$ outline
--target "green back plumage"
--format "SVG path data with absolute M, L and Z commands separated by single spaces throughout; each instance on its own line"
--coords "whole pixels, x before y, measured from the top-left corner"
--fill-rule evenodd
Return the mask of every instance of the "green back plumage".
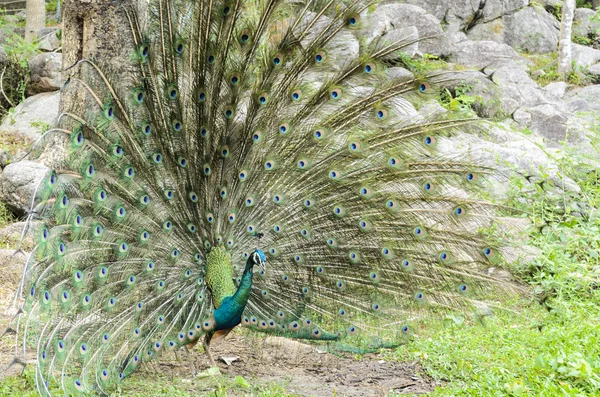
M 97 105 L 93 114 L 63 116 L 63 122 L 70 131 L 70 171 L 52 173 L 45 181 L 37 209 L 45 221 L 23 279 L 24 313 L 15 322 L 20 343 L 37 340 L 37 383 L 41 394 L 48 394 L 47 382 L 58 382 L 68 392 L 108 393 L 114 385 L 145 361 L 197 340 L 206 330 L 204 323 L 224 297 L 234 293 L 248 256 L 258 247 L 267 253 L 267 272 L 256 274 L 242 323 L 256 330 L 300 338 L 347 338 L 346 343 L 370 343 L 384 330 L 395 338 L 410 333 L 421 317 L 448 309 L 480 309 L 499 292 L 510 287 L 490 276 L 487 269 L 499 260 L 499 251 L 478 231 L 495 221 L 495 206 L 473 194 L 493 171 L 476 153 L 449 151 L 453 137 L 467 145 L 472 135 L 485 127 L 456 116 L 419 113 L 414 108 L 436 96 L 430 85 L 445 78 L 441 75 L 426 80 L 400 78 L 392 61 L 409 42 L 365 41 L 370 3 L 356 0 L 291 2 L 277 0 L 231 1 L 151 0 L 147 6 L 128 12 L 134 43 L 135 72 L 126 76 L 107 76 L 95 70 L 105 85 L 92 87 L 79 83 Z M 79 67 L 97 67 L 85 59 Z
M 207 256 L 205 275 L 206 283 L 210 290 L 214 306 L 218 309 L 221 305 L 224 298 L 229 296 L 233 296 L 236 291 L 236 287 L 233 281 L 234 275 L 230 254 L 222 247 L 214 247 Z

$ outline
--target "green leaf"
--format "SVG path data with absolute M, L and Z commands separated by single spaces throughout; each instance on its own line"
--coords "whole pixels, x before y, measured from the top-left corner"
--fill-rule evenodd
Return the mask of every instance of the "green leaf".
M 244 377 L 240 376 L 236 376 L 235 378 L 235 382 L 236 384 L 245 388 L 250 388 L 251 386 L 250 384 Z

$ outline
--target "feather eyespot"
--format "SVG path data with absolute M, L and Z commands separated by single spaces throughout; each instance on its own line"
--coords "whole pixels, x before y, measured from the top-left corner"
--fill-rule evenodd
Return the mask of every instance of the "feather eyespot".
M 388 113 L 389 114 L 387 109 L 376 109 L 375 114 L 376 118 L 379 120 L 384 120 L 388 117 Z
M 346 214 L 346 210 L 344 207 L 338 206 L 334 206 L 333 210 L 333 214 L 337 217 L 341 218 L 345 216 Z
M 376 65 L 373 63 L 369 63 L 365 65 L 363 69 L 365 73 L 369 74 L 376 70 Z
M 356 153 L 360 152 L 362 148 L 362 144 L 360 142 L 356 141 L 351 141 L 348 145 L 349 152 Z
M 460 218 L 460 217 L 464 217 L 467 213 L 466 209 L 462 206 L 458 206 L 454 208 L 453 211 L 454 216 Z
M 232 85 L 234 86 L 238 84 L 240 80 L 240 78 L 238 74 L 233 74 L 230 80 L 231 84 Z
M 107 106 L 104 112 L 105 116 L 108 120 L 110 120 L 114 119 L 115 116 L 113 107 L 111 106 Z
M 245 44 L 249 42 L 250 38 L 250 33 L 248 29 L 244 29 L 240 35 L 239 37 L 240 41 L 241 44 Z
M 418 83 L 418 86 L 419 92 L 424 93 L 428 92 L 430 88 L 430 84 L 426 82 L 420 82 L 422 83 Z
M 266 105 L 268 102 L 269 96 L 267 92 L 262 92 L 258 97 L 258 103 L 261 105 Z
M 272 62 L 274 66 L 278 66 L 282 64 L 283 62 L 283 55 L 280 53 L 278 53 L 274 55 L 272 59 Z
M 360 16 L 357 14 L 352 14 L 354 15 L 350 15 L 347 19 L 347 26 L 352 27 L 353 27 L 357 26 L 360 20 Z
M 330 91 L 330 95 L 332 99 L 338 99 L 342 96 L 342 92 L 341 88 L 335 88 Z
M 139 49 L 140 54 L 144 59 L 148 57 L 150 52 L 149 46 L 145 44 L 144 43 L 141 47 L 140 45 L 140 51 Z
M 178 90 L 176 86 L 174 85 L 170 85 L 166 90 L 168 98 L 172 100 L 175 100 L 178 96 Z
M 327 55 L 325 51 L 320 51 L 315 54 L 314 59 L 316 63 L 321 63 L 325 61 L 327 57 Z
M 275 169 L 275 164 L 276 164 L 274 160 L 267 160 L 264 165 L 265 170 L 271 170 Z
M 281 134 L 283 134 L 283 135 L 288 133 L 290 128 L 289 125 L 289 123 L 285 122 L 287 123 L 281 123 L 278 129 Z
M 139 104 L 143 102 L 144 96 L 144 92 L 140 90 L 136 90 L 133 95 L 135 101 Z
M 182 127 L 182 123 L 180 121 L 176 120 L 175 119 L 172 123 L 172 127 L 175 132 L 177 132 L 181 131 Z
M 302 91 L 298 89 L 296 90 L 294 90 L 291 94 L 291 99 L 294 101 L 299 101 L 302 97 Z
M 358 252 L 352 251 L 350 252 L 349 252 L 348 256 L 351 263 L 359 263 L 360 261 L 360 255 Z
M 425 138 L 424 136 L 423 143 L 428 147 L 432 147 L 436 145 L 437 141 L 438 140 L 434 137 L 436 136 L 426 136 Z
M 229 223 L 233 223 L 236 219 L 236 214 L 232 212 L 228 214 L 227 218 Z

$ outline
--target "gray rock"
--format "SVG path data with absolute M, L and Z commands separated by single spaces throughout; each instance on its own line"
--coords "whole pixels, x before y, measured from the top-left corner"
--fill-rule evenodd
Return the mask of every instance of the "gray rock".
M 483 9 L 479 10 L 481 2 L 480 0 L 408 0 L 405 2 L 421 7 L 434 15 L 437 19 L 446 21 L 448 25 L 447 32 L 453 32 L 462 30 L 468 26 L 477 13 L 480 22 L 488 22 L 515 11 L 529 4 L 529 0 L 487 0 Z
M 564 98 L 567 88 L 568 88 L 568 84 L 564 82 L 555 82 L 547 85 L 544 88 L 546 91 L 560 98 Z
M 7 249 L 0 249 L 0 271 L 2 275 L 2 280 L 1 289 L 3 293 L 13 294 L 19 284 L 25 267 L 25 263 L 28 257 L 28 253 L 22 252 L 15 252 L 15 250 Z M 12 308 L 13 310 L 7 307 L 0 315 L 4 315 L 8 316 L 12 319 L 16 313 L 16 308 Z M 4 289 L 8 286 L 7 290 Z
M 575 63 L 580 66 L 588 67 L 597 63 L 600 62 L 600 51 L 592 48 L 574 43 L 572 43 L 572 58 Z
M 452 47 L 448 56 L 449 62 L 457 63 L 462 65 L 479 69 L 483 69 L 489 67 L 497 68 L 503 65 L 509 65 L 526 67 L 528 61 L 518 55 L 516 51 L 510 46 L 492 41 L 475 41 L 469 40 L 457 44 Z
M 5 150 L 1 150 L 0 153 L 0 169 L 3 169 L 8 163 L 10 157 L 8 152 Z
M 420 52 L 436 55 L 445 55 L 448 50 L 448 41 L 440 25 L 440 21 L 434 16 L 423 9 L 414 5 L 393 3 L 395 4 L 385 4 L 378 6 L 375 11 L 366 15 L 364 25 L 369 27 L 365 32 L 365 38 L 368 43 L 378 36 L 384 36 L 395 30 L 401 29 L 413 26 L 417 28 L 420 40 L 418 44 Z
M 527 127 L 531 123 L 532 117 L 531 113 L 523 111 L 524 110 L 518 109 L 513 113 L 513 118 L 516 122 L 522 126 Z
M 30 91 L 34 93 L 53 91 L 56 91 L 60 89 L 62 85 L 62 54 L 58 53 L 41 53 L 28 60 L 29 68 L 31 72 L 31 82 Z
M 594 20 L 596 13 L 594 10 L 585 8 L 577 8 L 574 15 L 573 26 L 573 34 L 579 36 L 585 37 L 589 37 L 589 35 L 596 35 L 600 34 L 600 21 Z
M 32 248 L 34 244 L 33 238 L 37 229 L 41 223 L 41 221 L 32 221 L 27 224 L 27 222 L 17 222 L 0 229 L 0 244 L 7 246 L 16 247 L 21 240 L 21 236 L 23 233 L 24 228 L 26 228 L 21 247 L 28 250 Z
M 566 98 L 567 104 L 570 110 L 574 112 L 600 112 L 600 85 L 593 85 L 573 90 L 567 93 Z
M 515 131 L 505 128 L 500 125 L 496 125 L 489 130 L 491 136 L 494 138 L 495 142 L 486 149 L 494 153 L 500 163 L 506 165 L 509 169 L 513 169 L 521 175 L 530 179 L 541 179 L 545 173 L 557 186 L 567 189 L 567 191 L 576 192 L 580 191 L 578 184 L 568 177 L 563 174 L 555 159 L 548 154 L 552 151 L 544 148 L 543 140 L 535 135 L 526 137 Z
M 468 33 L 468 37 L 473 40 L 489 40 L 508 44 L 514 48 L 528 51 L 534 53 L 546 53 L 555 51 L 558 44 L 558 37 L 559 27 L 555 18 L 544 9 L 540 7 L 526 7 L 516 12 L 491 21 L 487 23 L 481 23 L 474 26 Z
M 405 28 L 390 31 L 381 36 L 381 40 L 393 44 L 393 43 L 404 44 L 400 50 L 412 58 L 419 53 L 419 30 L 414 26 L 410 26 Z M 383 58 L 386 59 L 397 59 L 398 56 L 395 52 Z
M 564 108 L 557 107 L 551 104 L 543 104 L 535 106 L 523 110 L 531 115 L 531 121 L 528 125 L 530 129 L 536 133 L 536 134 L 553 142 L 558 143 L 566 140 L 567 135 L 569 135 L 570 140 L 575 140 L 578 138 L 572 134 L 568 134 L 568 127 L 567 125 L 568 117 L 568 113 L 566 113 Z
M 510 66 L 506 66 L 499 69 L 493 74 L 492 79 L 500 88 L 500 100 L 501 106 L 505 114 L 510 115 L 514 113 L 517 109 L 531 107 L 539 104 L 550 103 L 560 107 L 560 99 L 555 97 L 540 87 L 531 79 L 527 73 L 520 69 Z
M 559 26 L 553 15 L 549 14 L 546 10 L 540 7 L 528 7 L 520 10 L 513 14 L 504 17 L 506 27 L 505 34 L 505 43 L 517 48 L 534 53 L 546 53 L 556 51 L 559 39 Z
M 588 73 L 595 76 L 600 76 L 600 63 L 599 63 L 589 67 L 587 70 Z
M 38 33 L 39 40 L 38 42 L 39 48 L 43 51 L 48 51 L 48 52 L 57 50 L 61 45 L 61 41 L 58 36 L 60 29 L 58 28 L 42 28 Z
M 494 41 L 500 43 L 505 43 L 505 35 L 506 29 L 505 22 L 503 18 L 499 18 L 486 23 L 480 23 L 476 25 L 469 30 L 467 35 L 469 39 L 474 40 L 483 40 Z
M 58 114 L 60 95 L 59 91 L 50 93 L 42 93 L 28 98 L 16 107 L 13 115 L 6 117 L 0 126 L 0 130 L 8 132 L 15 135 L 23 136 L 30 139 L 37 140 L 40 136 L 42 129 L 55 124 Z
M 391 67 L 386 70 L 386 76 L 391 79 L 410 80 L 414 78 L 414 75 L 408 70 L 404 68 L 400 67 Z
M 19 215 L 26 214 L 30 209 L 32 197 L 40 183 L 49 171 L 49 168 L 41 164 L 31 161 L 20 161 L 22 162 L 12 163 L 8 165 L 0 176 L 0 200 L 7 204 L 10 210 Z

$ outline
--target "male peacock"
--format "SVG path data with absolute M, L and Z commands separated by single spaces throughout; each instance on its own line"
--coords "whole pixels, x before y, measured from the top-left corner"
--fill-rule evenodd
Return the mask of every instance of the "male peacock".
M 36 379 L 40 394 L 49 394 L 49 382 L 56 382 L 66 391 L 105 394 L 145 361 L 203 340 L 207 353 L 211 339 L 222 337 L 240 323 L 254 330 L 289 337 L 332 341 L 344 338 L 344 343 L 378 347 L 411 333 L 421 317 L 448 309 L 481 309 L 486 299 L 510 287 L 490 276 L 487 269 L 500 255 L 478 230 L 495 220 L 494 205 L 470 194 L 492 170 L 477 156 L 444 152 L 449 139 L 458 133 L 468 141 L 474 120 L 409 111 L 436 94 L 424 80 L 402 77 L 391 61 L 411 40 L 366 39 L 364 22 L 374 4 L 360 0 L 300 1 L 269 0 L 151 0 L 129 13 L 137 73 L 120 77 L 118 85 L 97 69 L 104 86 L 91 86 L 76 80 L 98 106 L 86 115 L 65 115 L 64 132 L 70 134 L 68 170 L 50 173 L 41 186 L 36 211 L 44 221 L 19 291 L 25 298 L 23 308 L 11 329 L 23 346 L 30 341 L 37 349 Z M 79 64 L 96 69 L 95 63 L 85 59 Z

